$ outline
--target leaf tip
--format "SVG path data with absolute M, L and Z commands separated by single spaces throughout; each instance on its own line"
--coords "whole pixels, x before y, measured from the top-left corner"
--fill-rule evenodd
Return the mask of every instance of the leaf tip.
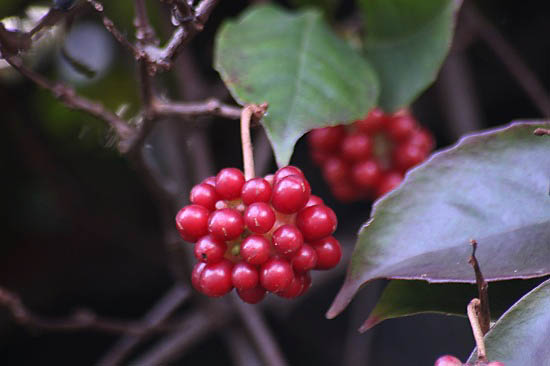
M 373 315 L 370 315 L 359 329 L 359 333 L 363 333 L 370 329 L 381 322 L 383 320 L 378 317 Z

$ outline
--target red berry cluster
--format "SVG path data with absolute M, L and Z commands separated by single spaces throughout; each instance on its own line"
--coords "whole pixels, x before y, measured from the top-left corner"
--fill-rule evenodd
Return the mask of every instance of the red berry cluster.
M 482 363 L 478 362 L 472 365 L 470 364 L 464 364 L 457 358 L 453 356 L 449 355 L 445 355 L 438 358 L 435 363 L 434 366 L 504 366 L 503 362 L 495 361 Z
M 240 170 L 231 167 L 221 170 L 216 177 L 210 177 L 194 187 L 190 194 L 191 204 L 182 208 L 176 216 L 177 227 L 183 239 L 194 243 L 194 253 L 198 261 L 192 272 L 192 284 L 199 291 L 209 296 L 223 296 L 234 288 L 243 301 L 253 303 L 260 302 L 268 291 L 286 298 L 294 298 L 304 293 L 311 285 L 310 269 L 327 270 L 337 265 L 341 257 L 340 244 L 332 235 L 336 228 L 337 220 L 335 213 L 323 203 L 322 199 L 311 194 L 311 187 L 299 168 L 287 166 L 264 178 L 254 178 L 247 181 Z
M 388 116 L 381 110 L 376 108 L 371 110 L 367 117 L 347 126 L 342 125 L 311 130 L 308 136 L 311 155 L 315 163 L 322 167 L 324 177 L 330 186 L 333 194 L 336 198 L 344 202 L 349 202 L 361 199 L 372 200 L 383 195 L 398 186 L 407 170 L 425 160 L 434 145 L 432 136 L 428 131 L 420 127 L 414 118 L 408 111 L 402 110 Z

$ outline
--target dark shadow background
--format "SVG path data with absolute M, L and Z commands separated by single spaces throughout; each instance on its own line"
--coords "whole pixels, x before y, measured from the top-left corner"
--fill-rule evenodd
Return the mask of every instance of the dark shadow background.
M 6 76 L 3 69 L 0 74 L 0 118 L 3 129 L 0 139 L 2 178 L 2 239 L 0 243 L 0 285 L 18 293 L 29 307 L 38 313 L 53 317 L 69 315 L 75 308 L 87 307 L 104 316 L 131 320 L 140 318 L 173 283 L 168 266 L 158 205 L 134 169 L 109 146 L 110 134 L 100 122 L 78 112 L 68 110 L 46 93 L 23 79 Z M 364 335 L 355 332 L 367 314 L 376 288 L 362 292 L 352 306 L 335 320 L 327 321 L 323 316 L 344 278 L 339 275 L 320 287 L 314 287 L 308 301 L 297 304 L 289 311 L 269 310 L 267 316 L 285 355 L 291 365 L 431 365 L 440 354 L 449 353 L 465 359 L 474 346 L 467 319 L 428 315 L 387 321 Z M 468 32 L 460 18 L 457 35 L 463 33 L 463 38 L 453 51 L 437 82 L 420 97 L 412 107 L 420 122 L 433 130 L 439 148 L 453 144 L 463 132 L 505 124 L 515 119 L 540 118 L 541 114 L 486 43 Z M 118 337 L 95 332 L 45 333 L 16 325 L 5 310 L 0 309 L 0 361 L 5 365 L 69 364 L 74 365 L 93 365 Z M 518 52 L 543 85 L 550 86 L 550 11 L 543 1 L 490 1 L 475 2 L 479 9 Z M 184 59 L 199 66 L 201 78 L 207 81 L 209 88 L 181 87 L 181 81 L 169 73 L 161 77 L 163 92 L 174 97 L 183 94 L 192 99 L 202 99 L 210 94 L 225 95 L 216 73 L 210 68 L 213 37 L 222 19 L 238 14 L 248 3 L 244 1 L 224 1 L 215 11 L 205 30 L 192 43 Z M 127 102 L 128 117 L 140 107 L 133 59 L 120 47 L 113 44 L 112 56 L 101 75 L 85 84 L 76 84 L 82 94 L 98 99 L 114 111 Z M 242 165 L 237 122 L 222 119 L 198 122 L 184 129 L 179 123 L 170 123 L 179 132 L 171 138 L 184 150 L 190 144 L 188 137 L 197 129 L 205 129 L 217 168 Z M 351 236 L 369 216 L 370 204 L 342 205 L 332 198 L 318 170 L 310 161 L 303 138 L 297 146 L 292 162 L 305 170 L 314 190 L 338 213 L 340 225 L 337 233 L 345 245 L 352 246 Z M 205 365 L 233 364 L 221 329 L 199 342 L 174 364 Z M 62 40 L 41 55 L 33 68 L 53 79 L 65 79 L 59 57 Z M 106 3 L 106 13 L 129 35 L 133 34 L 131 1 Z M 158 32 L 165 37 L 168 33 L 165 9 L 150 1 L 151 16 Z M 0 17 L 21 14 L 30 1 L 1 0 Z M 352 1 L 343 1 L 337 17 L 345 19 L 353 10 Z M 98 18 L 84 14 L 72 27 L 87 22 L 100 24 Z M 196 303 L 195 298 L 180 313 Z

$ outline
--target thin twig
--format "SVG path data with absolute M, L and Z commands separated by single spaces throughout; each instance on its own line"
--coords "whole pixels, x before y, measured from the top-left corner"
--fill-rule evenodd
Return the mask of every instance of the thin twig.
M 538 128 L 534 131 L 534 135 L 538 136 L 549 135 L 550 137 L 550 129 Z
M 550 98 L 547 91 L 540 81 L 523 61 L 516 51 L 499 32 L 497 28 L 493 25 L 483 16 L 479 12 L 473 5 L 466 5 L 464 8 L 465 17 L 478 32 L 479 35 L 496 54 L 511 74 L 531 99 L 543 116 L 550 118 Z
M 82 309 L 77 311 L 72 315 L 66 318 L 60 319 L 49 319 L 35 314 L 28 309 L 23 303 L 18 295 L 5 289 L 0 287 L 0 305 L 6 307 L 10 312 L 16 322 L 22 325 L 37 329 L 52 331 L 67 331 L 90 330 L 116 334 L 121 333 L 125 334 L 142 335 L 147 333 L 167 331 L 175 329 L 176 327 L 163 324 L 156 324 L 152 326 L 148 324 L 139 322 L 131 322 L 102 318 L 89 310 Z
M 265 113 L 267 109 L 267 103 L 256 105 L 253 104 L 247 105 L 242 109 L 240 126 L 243 158 L 244 172 L 246 181 L 255 177 L 255 172 L 253 152 L 253 148 L 250 135 L 250 127 L 252 119 L 259 120 Z
M 187 102 L 189 103 L 181 102 L 164 102 L 158 101 L 154 103 L 153 108 L 155 114 L 159 116 L 175 116 L 187 118 L 201 116 L 205 115 L 212 116 L 214 115 L 230 119 L 240 119 L 242 108 L 221 103 L 219 100 L 214 99 L 210 99 L 204 102 Z
M 170 315 L 190 297 L 191 293 L 189 287 L 184 287 L 180 285 L 174 285 L 151 309 L 141 321 L 149 327 L 157 326 L 167 320 Z M 147 339 L 149 334 L 143 334 L 141 335 L 127 335 L 117 341 L 115 345 L 96 364 L 106 366 L 113 366 L 121 364 L 130 353 L 141 343 Z
M 467 307 L 467 312 L 469 320 L 471 325 L 477 348 L 478 361 L 485 362 L 487 361 L 485 345 L 484 338 L 484 334 L 481 328 L 478 316 L 479 316 L 479 311 L 480 303 L 479 299 L 475 298 L 470 301 Z
M 60 100 L 66 105 L 71 108 L 85 112 L 95 117 L 104 121 L 115 130 L 120 141 L 118 147 L 119 151 L 124 152 L 128 150 L 130 140 L 134 137 L 136 133 L 135 129 L 130 126 L 122 119 L 112 112 L 106 109 L 101 103 L 90 100 L 77 94 L 73 88 L 61 83 L 53 83 L 25 66 L 19 57 L 10 56 L 5 58 L 8 63 L 23 75 L 41 87 L 50 91 L 56 98 Z
M 478 288 L 478 293 L 480 304 L 479 311 L 480 309 L 479 315 L 480 325 L 482 333 L 485 334 L 489 331 L 490 325 L 490 312 L 488 294 L 488 284 L 485 280 L 481 271 L 479 264 L 475 255 L 477 248 L 477 243 L 475 240 L 471 240 L 470 242 L 472 246 L 472 254 L 470 258 L 469 257 L 469 262 L 472 266 L 475 272 L 477 286 Z

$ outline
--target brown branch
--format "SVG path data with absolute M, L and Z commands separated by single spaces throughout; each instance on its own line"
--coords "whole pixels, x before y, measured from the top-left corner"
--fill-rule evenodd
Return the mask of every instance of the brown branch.
M 106 122 L 116 133 L 119 140 L 118 149 L 122 152 L 126 152 L 130 146 L 129 142 L 134 138 L 136 131 L 123 120 L 114 113 L 106 109 L 101 103 L 90 100 L 77 94 L 75 90 L 67 85 L 60 83 L 55 83 L 51 82 L 39 74 L 26 67 L 19 57 L 9 56 L 5 60 L 20 73 L 41 87 L 48 90 L 58 99 L 70 108 L 82 111 Z
M 210 99 L 204 102 L 187 102 L 189 103 L 166 102 L 156 101 L 153 106 L 154 112 L 156 115 L 165 117 L 170 116 L 175 116 L 187 118 L 208 115 L 218 116 L 230 119 L 240 119 L 242 109 L 239 107 L 229 105 L 221 103 L 219 100 L 214 99 Z
M 480 309 L 480 303 L 479 299 L 475 298 L 470 301 L 467 307 L 467 312 L 469 320 L 471 325 L 477 348 L 478 361 L 483 362 L 487 362 L 486 352 L 484 340 L 484 332 L 482 331 L 479 319 Z
M 167 320 L 170 315 L 190 297 L 191 293 L 189 287 L 184 287 L 180 285 L 175 285 L 151 308 L 142 321 L 145 324 L 150 327 L 158 326 Z M 96 363 L 103 366 L 113 366 L 121 364 L 128 355 L 141 343 L 147 339 L 149 334 L 145 333 L 140 335 L 127 335 L 117 341 L 110 351 Z
M 472 246 L 472 254 L 470 258 L 469 257 L 469 262 L 472 266 L 475 272 L 477 286 L 480 305 L 479 308 L 479 317 L 482 334 L 486 334 L 489 330 L 490 326 L 490 312 L 488 294 L 488 284 L 485 280 L 481 271 L 479 264 L 475 255 L 477 248 L 477 243 L 475 240 L 471 240 L 470 242 Z
M 493 25 L 484 17 L 479 12 L 475 7 L 466 3 L 464 7 L 465 19 L 467 19 L 477 31 L 480 37 L 489 46 L 527 94 L 543 116 L 550 118 L 550 96 L 540 81 L 523 61 L 516 51 L 499 32 L 497 28 Z
M 51 331 L 67 331 L 90 330 L 116 334 L 121 333 L 126 334 L 141 335 L 150 333 L 167 331 L 175 329 L 176 327 L 163 324 L 150 325 L 146 323 L 138 322 L 128 322 L 103 318 L 88 310 L 82 309 L 77 311 L 72 315 L 66 318 L 60 319 L 49 319 L 35 314 L 28 309 L 23 303 L 18 295 L 5 289 L 0 287 L 0 305 L 6 307 L 10 312 L 14 320 L 19 324 L 32 328 Z
M 135 7 L 135 11 L 136 15 L 134 21 L 134 25 L 136 28 L 136 38 L 138 42 L 138 45 L 143 46 L 150 44 L 154 44 L 158 42 L 155 38 L 155 33 L 153 29 L 150 24 L 147 14 L 147 10 L 145 0 L 134 0 Z
M 550 137 L 550 129 L 538 128 L 532 133 L 537 136 L 549 135 Z

